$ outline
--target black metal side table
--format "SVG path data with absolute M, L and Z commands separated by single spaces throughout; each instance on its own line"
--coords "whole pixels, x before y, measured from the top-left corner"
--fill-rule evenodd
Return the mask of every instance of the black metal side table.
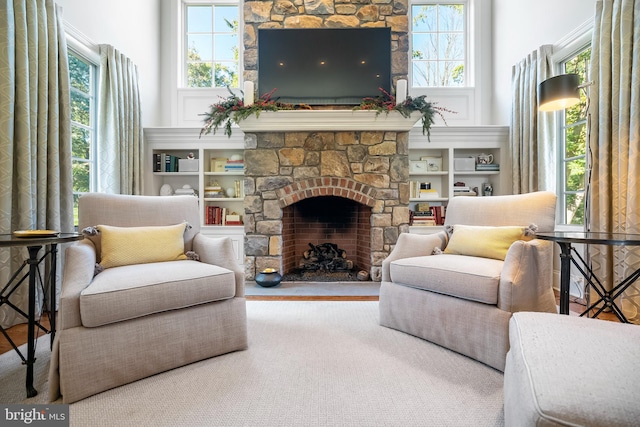
M 0 330 L 27 367 L 26 382 L 27 397 L 32 397 L 38 394 L 33 385 L 33 370 L 35 359 L 35 327 L 37 326 L 44 331 L 51 334 L 51 347 L 54 341 L 56 327 L 55 318 L 56 278 L 57 244 L 81 240 L 83 235 L 76 233 L 60 233 L 50 234 L 42 233 L 42 235 L 33 234 L 26 237 L 19 237 L 14 234 L 0 234 L 0 247 L 18 247 L 22 246 L 27 248 L 29 256 L 12 276 L 8 282 L 0 291 L 0 306 L 6 304 L 28 320 L 28 326 L 27 353 L 26 358 L 10 338 L 4 329 L 0 325 Z M 44 288 L 46 282 L 49 287 L 48 307 L 50 326 L 50 330 L 48 330 L 35 320 L 36 300 L 36 284 L 39 280 Z M 9 301 L 9 298 L 17 288 L 21 286 L 28 277 L 28 306 L 27 313 Z M 46 262 L 48 258 L 51 266 L 48 275 L 43 281 L 38 268 L 41 263 Z M 47 247 L 43 255 L 39 258 L 39 253 L 43 246 Z M 22 272 L 28 265 L 28 272 Z
M 607 291 L 600 280 L 595 275 L 589 266 L 571 244 L 622 246 L 640 246 L 640 234 L 609 233 L 597 232 L 546 232 L 544 233 L 536 233 L 537 238 L 555 242 L 560 246 L 561 255 L 560 314 L 569 314 L 569 296 L 571 263 L 575 266 L 585 279 L 591 288 L 595 290 L 599 298 L 595 302 L 590 304 L 580 316 L 583 316 L 602 303 L 602 305 L 593 316 L 597 317 L 605 308 L 610 308 L 621 322 L 629 323 L 622 311 L 616 304 L 615 300 L 630 286 L 640 278 L 640 268 L 637 269 L 609 291 Z

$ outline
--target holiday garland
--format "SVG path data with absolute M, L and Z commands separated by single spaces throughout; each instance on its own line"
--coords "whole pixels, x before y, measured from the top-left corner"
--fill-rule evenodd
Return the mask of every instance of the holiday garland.
M 258 117 L 262 111 L 272 111 L 302 109 L 310 109 L 304 105 L 297 106 L 272 99 L 275 89 L 261 96 L 248 106 L 244 102 L 244 98 L 240 98 L 229 89 L 230 96 L 217 103 L 210 106 L 210 110 L 204 114 L 204 125 L 201 130 L 200 136 L 206 135 L 212 132 L 216 133 L 220 126 L 224 126 L 224 132 L 229 138 L 232 134 L 232 123 L 238 123 L 253 115 Z M 368 97 L 363 99 L 360 105 L 356 106 L 352 110 L 369 110 L 374 111 L 378 114 L 397 111 L 404 117 L 410 117 L 413 112 L 420 112 L 421 116 L 423 133 L 430 137 L 430 130 L 436 115 L 440 116 L 446 124 L 443 112 L 456 113 L 443 107 L 435 106 L 433 102 L 428 102 L 425 95 L 414 98 L 408 97 L 402 102 L 398 104 L 395 97 L 380 87 L 381 94 L 376 97 Z

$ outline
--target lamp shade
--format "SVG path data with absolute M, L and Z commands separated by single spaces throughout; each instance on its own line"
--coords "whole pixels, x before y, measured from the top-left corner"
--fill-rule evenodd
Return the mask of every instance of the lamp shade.
M 547 79 L 538 85 L 538 107 L 539 111 L 553 111 L 568 108 L 580 102 L 580 98 L 579 87 L 580 83 L 578 74 L 564 74 Z

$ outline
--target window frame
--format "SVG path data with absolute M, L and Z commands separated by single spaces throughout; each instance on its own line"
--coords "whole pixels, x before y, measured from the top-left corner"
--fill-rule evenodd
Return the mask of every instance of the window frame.
M 237 39 L 238 59 L 237 63 L 238 81 L 238 87 L 231 87 L 235 89 L 241 88 L 243 83 L 243 71 L 244 67 L 243 60 L 243 44 L 244 22 L 242 15 L 243 9 L 242 10 L 243 3 L 239 0 L 181 0 L 179 5 L 180 13 L 179 40 L 179 46 L 178 50 L 180 59 L 178 67 L 179 69 L 177 83 L 178 89 L 195 90 L 216 90 L 226 92 L 226 87 L 213 86 L 205 87 L 192 87 L 188 86 L 188 64 L 187 59 L 188 49 L 187 26 L 188 15 L 187 10 L 187 6 L 236 6 L 238 9 L 238 30 Z M 212 57 L 212 63 L 215 67 L 216 60 Z M 217 33 L 213 32 L 210 34 L 214 35 Z
M 472 39 L 471 34 L 474 27 L 472 22 L 473 18 L 473 0 L 435 0 L 431 1 L 425 0 L 413 0 L 409 2 L 408 18 L 409 17 L 408 33 L 409 37 L 408 79 L 410 83 L 410 87 L 420 90 L 447 89 L 461 89 L 474 87 L 472 56 L 473 46 L 471 45 Z M 464 34 L 463 36 L 464 44 L 463 48 L 464 52 L 463 56 L 464 72 L 464 84 L 457 86 L 415 86 L 413 73 L 414 61 L 412 56 L 413 50 L 413 33 L 412 29 L 413 11 L 413 6 L 430 5 L 450 5 L 453 4 L 464 4 Z M 441 62 L 442 60 L 438 58 L 436 62 Z
M 90 122 L 89 126 L 75 122 L 70 117 L 70 124 L 72 128 L 75 126 L 89 131 L 90 136 L 89 159 L 79 158 L 71 156 L 71 162 L 85 162 L 90 164 L 89 175 L 89 192 L 97 191 L 99 171 L 98 170 L 98 135 L 99 130 L 98 111 L 98 106 L 100 70 L 100 62 L 99 47 L 81 34 L 70 25 L 66 25 L 67 56 L 73 55 L 86 63 L 91 67 L 92 75 L 90 78 Z M 76 205 L 75 200 L 85 192 L 73 191 L 74 203 Z M 84 94 L 70 85 L 70 92 L 77 91 Z M 73 222 L 77 221 L 76 215 Z M 78 209 L 75 205 L 73 210 Z
M 583 230 L 587 224 L 572 224 L 567 222 L 567 212 L 566 195 L 571 194 L 584 194 L 586 203 L 587 190 L 590 164 L 589 153 L 588 128 L 584 156 L 573 156 L 571 160 L 581 157 L 585 158 L 585 181 L 582 191 L 565 191 L 567 182 L 566 175 L 566 166 L 569 160 L 565 159 L 566 147 L 565 131 L 566 127 L 566 110 L 559 110 L 554 113 L 556 118 L 554 131 L 556 143 L 556 192 L 558 199 L 556 217 L 557 229 L 570 229 Z M 552 60 L 555 75 L 564 74 L 564 64 L 575 57 L 584 50 L 590 47 L 593 28 L 593 24 L 585 23 L 571 34 L 562 42 L 555 46 Z M 589 126 L 588 120 L 589 114 L 588 109 L 584 121 L 585 126 Z M 590 79 L 588 68 L 586 80 L 580 84 L 586 84 Z M 585 88 L 587 92 L 587 98 L 589 88 Z M 587 208 L 585 204 L 585 217 Z

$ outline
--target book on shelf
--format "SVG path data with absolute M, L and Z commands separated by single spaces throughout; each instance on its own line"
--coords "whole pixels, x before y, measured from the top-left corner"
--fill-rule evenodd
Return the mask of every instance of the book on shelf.
M 431 219 L 419 220 L 414 220 L 412 224 L 412 226 L 436 226 L 437 224 L 434 218 Z
M 237 198 L 244 198 L 244 181 L 242 180 L 235 180 L 234 182 L 235 196 Z
M 467 191 L 454 191 L 454 196 L 477 196 L 477 194 L 475 191 L 471 190 Z
M 430 182 L 410 181 L 410 189 L 409 187 L 410 194 L 410 198 L 432 199 L 440 197 L 438 191 L 432 187 Z
M 477 191 L 476 193 L 477 188 L 472 188 L 468 186 L 464 185 L 466 184 L 462 182 L 455 182 L 453 188 L 453 196 L 477 196 Z
M 205 225 L 243 225 L 242 218 L 243 217 L 236 212 L 229 213 L 227 208 L 218 206 L 206 206 L 205 217 Z
M 244 161 L 245 160 L 242 159 L 238 160 L 227 160 L 227 161 L 224 166 L 224 171 L 227 172 L 243 172 L 244 170 Z
M 420 212 L 410 211 L 410 225 L 415 226 L 436 226 L 436 219 L 434 215 L 433 215 L 431 211 L 424 212 Z
M 443 225 L 445 216 L 445 206 L 431 206 L 427 211 L 410 210 L 410 225 L 415 226 L 430 226 Z
M 178 172 L 178 161 L 180 157 L 164 153 L 153 153 L 153 172 Z
M 433 212 L 436 219 L 436 224 L 439 225 L 444 225 L 446 207 L 444 206 L 434 206 L 433 208 Z
M 236 173 L 244 171 L 244 159 L 237 160 L 233 160 L 225 157 L 216 157 L 210 159 L 210 168 L 211 172 L 236 172 Z
M 498 164 L 492 163 L 490 164 L 476 164 L 476 171 L 499 171 L 500 169 L 500 165 Z
M 418 198 L 423 199 L 436 199 L 440 197 L 438 191 L 434 189 L 421 189 Z
M 416 212 L 428 212 L 431 208 L 429 203 L 425 202 L 421 202 L 416 204 Z
M 241 215 L 237 214 L 236 212 L 232 212 L 231 214 L 227 214 L 225 217 L 224 221 L 224 225 L 232 226 L 233 225 L 243 225 L 242 219 Z

